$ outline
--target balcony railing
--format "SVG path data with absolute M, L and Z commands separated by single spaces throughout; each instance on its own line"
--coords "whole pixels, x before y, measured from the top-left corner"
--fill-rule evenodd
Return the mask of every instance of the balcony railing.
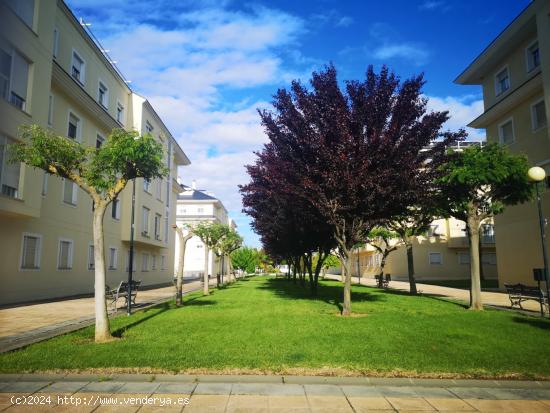
M 18 189 L 14 187 L 7 185 L 3 184 L 2 187 L 2 195 L 4 195 L 13 198 L 18 198 Z

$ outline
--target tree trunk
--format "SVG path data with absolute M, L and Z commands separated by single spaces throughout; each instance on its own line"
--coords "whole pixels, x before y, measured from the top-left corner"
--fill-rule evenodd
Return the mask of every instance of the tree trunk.
M 470 258 L 471 278 L 470 301 L 470 309 L 475 310 L 483 310 L 483 307 L 481 295 L 480 270 L 479 238 L 479 220 L 472 213 L 468 218 L 468 232 L 470 240 Z
M 417 289 L 415 277 L 414 262 L 413 249 L 412 240 L 409 239 L 405 240 L 407 258 L 408 276 L 410 288 L 410 295 L 417 295 Z
M 209 257 L 209 250 L 205 243 L 204 245 L 205 255 L 204 271 L 203 282 L 203 295 L 209 295 L 209 275 L 208 271 Z
M 194 235 L 190 232 L 185 237 L 183 234 L 183 230 L 176 226 L 174 228 L 178 236 L 179 242 L 179 252 L 178 250 L 179 257 L 177 274 L 176 285 L 176 306 L 178 307 L 182 305 L 183 276 L 184 272 L 184 265 L 186 245 L 187 241 Z
M 102 203 L 96 203 L 93 215 L 93 230 L 94 252 L 95 280 L 95 342 L 99 343 L 108 341 L 112 339 L 110 330 L 105 293 L 106 285 L 105 254 L 104 253 L 104 240 L 103 221 L 106 208 L 106 205 Z
M 352 265 L 349 252 L 347 249 L 343 251 L 342 261 L 342 265 L 345 270 L 345 275 L 343 304 L 342 315 L 347 316 L 351 315 L 351 286 L 352 272 L 351 265 Z

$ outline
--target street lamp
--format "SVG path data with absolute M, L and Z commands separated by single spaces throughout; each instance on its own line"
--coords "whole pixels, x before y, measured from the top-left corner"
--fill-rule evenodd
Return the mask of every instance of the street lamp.
M 543 255 L 544 273 L 544 277 L 546 285 L 547 295 L 547 300 L 550 300 L 550 290 L 548 268 L 548 261 L 546 244 L 545 225 L 545 220 L 543 216 L 542 210 L 542 206 L 541 197 L 539 189 L 539 182 L 543 182 L 546 177 L 546 173 L 544 169 L 540 167 L 536 166 L 532 167 L 528 170 L 528 176 L 530 180 L 534 183 L 536 190 L 537 203 L 539 219 L 539 223 L 541 236 L 541 242 Z M 549 311 L 550 313 L 550 306 Z

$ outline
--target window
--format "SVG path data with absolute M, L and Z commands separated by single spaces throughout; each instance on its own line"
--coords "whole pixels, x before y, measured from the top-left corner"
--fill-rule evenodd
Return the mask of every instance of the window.
M 63 179 L 63 189 L 64 187 L 63 194 L 63 201 L 68 204 L 75 206 L 77 203 L 77 188 L 78 188 L 76 184 L 68 179 Z
M 118 122 L 121 124 L 125 123 L 124 122 L 124 106 L 119 102 L 117 103 L 116 118 L 117 122 Z
M 142 228 L 142 235 L 147 236 L 148 236 L 149 224 L 149 215 L 150 211 L 148 208 L 144 207 L 142 209 L 142 224 L 141 222 Z
M 117 266 L 118 255 L 118 251 L 116 248 L 112 247 L 110 247 L 109 250 L 109 265 L 108 269 L 111 270 L 116 270 Z
M 145 272 L 149 270 L 148 266 L 149 264 L 149 254 L 145 253 L 142 253 L 142 264 L 141 271 Z
M 498 96 L 506 91 L 510 88 L 509 71 L 507 67 L 496 74 L 495 79 L 495 88 L 496 96 Z
M 0 49 L 0 93 L 5 100 L 22 110 L 26 110 L 27 91 L 29 71 L 29 62 L 14 50 L 8 50 Z
M 513 120 L 511 119 L 510 119 L 503 123 L 498 126 L 500 143 L 503 144 L 510 144 L 514 142 L 515 141 L 514 130 Z
M 33 24 L 34 10 L 34 0 L 7 0 L 8 5 L 28 26 L 32 28 Z
M 469 265 L 470 263 L 470 256 L 469 252 L 462 252 L 458 253 L 458 261 L 460 265 Z
M 491 224 L 483 224 L 481 227 L 481 242 L 484 243 L 488 243 L 495 244 L 494 226 Z
M 154 129 L 152 125 L 151 126 L 150 122 L 146 121 L 146 125 L 145 128 L 147 133 L 152 133 L 153 129 Z
M 104 143 L 105 139 L 102 135 L 98 134 L 96 136 L 96 143 L 95 145 L 96 149 L 99 149 L 102 145 Z
M 11 139 L 0 135 L 0 190 L 2 195 L 13 198 L 19 198 L 20 163 L 13 163 L 7 161 L 9 160 L 8 153 L 8 145 L 15 142 Z
M 436 253 L 429 253 L 429 264 L 432 265 L 441 265 L 442 263 L 442 258 L 441 253 L 434 252 Z
M 151 193 L 151 181 L 148 179 L 144 179 L 143 184 L 144 191 L 148 192 L 146 193 Z
M 164 224 L 164 242 L 167 243 L 168 241 L 168 232 L 169 234 L 168 227 L 168 217 L 169 213 L 167 212 L 165 213 Z
M 112 210 L 111 215 L 113 219 L 118 220 L 120 219 L 120 203 L 119 199 L 114 199 L 112 202 Z
M 73 240 L 59 239 L 58 254 L 58 263 L 57 268 L 61 270 L 66 270 L 72 268 Z
M 536 67 L 540 66 L 540 58 L 539 47 L 538 42 L 535 42 L 529 46 L 526 50 L 527 70 L 529 72 L 536 68 Z
M 42 188 L 41 195 L 44 196 L 47 194 L 48 188 L 48 175 L 50 175 L 46 172 L 44 172 L 43 175 Z
M 492 266 L 497 265 L 496 257 L 496 253 L 482 253 L 482 264 L 486 265 L 490 265 Z
M 67 136 L 72 139 L 75 140 L 79 141 L 80 139 L 81 129 L 80 120 L 76 115 L 71 112 L 69 112 L 68 129 Z
M 109 98 L 108 89 L 103 82 L 99 81 L 98 88 L 98 101 L 104 108 L 108 108 L 108 100 Z
M 59 30 L 56 28 L 54 28 L 53 35 L 53 43 L 52 54 L 54 58 L 57 58 L 58 54 L 59 44 Z
M 134 273 L 137 269 L 136 260 L 137 254 L 135 250 L 134 249 L 133 257 L 132 270 Z M 128 250 L 126 257 L 126 271 L 129 271 L 130 255 L 130 251 Z
M 76 80 L 81 84 L 84 84 L 85 78 L 85 63 L 84 61 L 76 51 L 73 51 L 72 58 L 72 64 L 71 73 L 72 77 Z
M 160 264 L 161 270 L 165 270 L 166 268 L 166 257 L 165 255 L 161 255 L 161 262 Z
M 436 225 L 430 225 L 428 229 L 428 237 L 436 237 L 441 235 L 438 233 L 439 225 L 435 224 Z
M 41 244 L 42 236 L 35 234 L 23 234 L 22 250 L 21 257 L 21 269 L 40 269 L 40 262 Z
M 531 104 L 531 108 L 532 130 L 534 131 L 547 126 L 547 122 L 545 104 L 544 99 L 542 99 L 532 105 Z
M 197 209 L 198 214 L 200 214 L 204 213 L 204 208 L 200 207 Z
M 155 214 L 154 221 L 155 240 L 160 240 L 161 238 L 160 234 L 161 226 L 161 222 L 162 216 L 159 214 Z
M 161 179 L 157 179 L 156 182 L 156 196 L 158 200 L 162 201 L 162 188 L 163 182 Z
M 88 266 L 88 270 L 94 270 L 95 268 L 94 246 L 93 244 L 90 244 L 88 248 L 88 263 L 87 268 Z
M 156 257 L 156 255 L 152 255 L 151 264 L 151 268 L 152 270 L 156 270 L 157 255 Z
M 48 103 L 48 125 L 51 126 L 53 125 L 53 107 L 54 99 L 53 95 L 50 94 L 49 96 Z

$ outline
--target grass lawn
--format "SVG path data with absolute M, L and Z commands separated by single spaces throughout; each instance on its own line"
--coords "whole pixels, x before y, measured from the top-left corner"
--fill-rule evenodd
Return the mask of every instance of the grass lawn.
M 460 289 L 470 290 L 470 279 L 459 279 L 457 280 L 420 280 L 416 283 L 435 285 Z M 491 280 L 481 280 L 481 289 L 494 289 L 498 288 L 498 280 L 489 279 Z
M 321 282 L 319 299 L 311 299 L 307 290 L 296 287 L 288 280 L 269 277 L 257 277 L 243 280 L 203 298 L 198 292 L 188 296 L 182 309 L 167 304 L 112 321 L 112 329 L 120 339 L 106 344 L 94 345 L 92 327 L 29 346 L 20 350 L 0 355 L 0 372 L 12 372 L 104 368 L 108 371 L 175 372 L 272 372 L 288 374 L 363 374 L 443 376 L 447 373 L 475 377 L 550 377 L 550 321 L 506 311 L 488 310 L 481 312 L 468 311 L 462 305 L 432 297 L 411 297 L 405 294 L 354 285 L 352 298 L 355 317 L 345 318 L 338 315 L 342 291 L 341 283 L 333 281 Z

